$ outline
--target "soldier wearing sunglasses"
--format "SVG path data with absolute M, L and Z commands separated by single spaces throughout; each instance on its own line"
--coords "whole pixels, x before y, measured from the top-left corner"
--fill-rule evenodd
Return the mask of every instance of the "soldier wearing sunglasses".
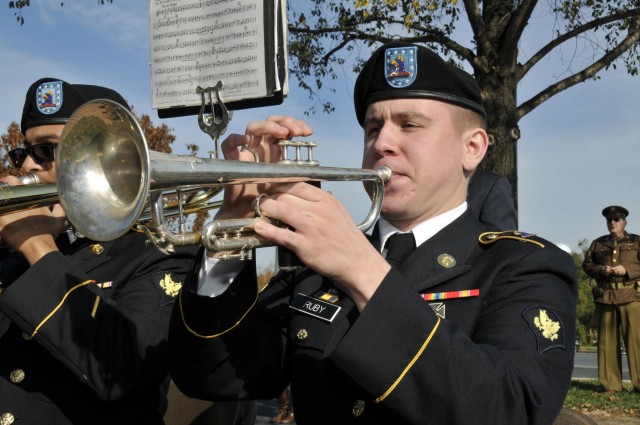
M 0 237 L 9 250 L 0 261 L 0 423 L 31 424 L 162 424 L 168 381 L 167 333 L 171 309 L 178 291 L 192 263 L 195 248 L 179 249 L 175 255 L 168 256 L 147 245 L 144 234 L 132 231 L 113 241 L 101 243 L 77 236 L 65 226 L 65 214 L 59 204 L 51 208 L 38 208 L 0 216 Z M 100 86 L 70 84 L 59 79 L 45 78 L 33 83 L 27 92 L 21 122 L 25 145 L 8 153 L 13 165 L 38 176 L 41 183 L 54 183 L 56 179 L 56 148 L 65 124 L 73 112 L 88 100 L 109 99 L 126 106 L 126 102 L 116 91 Z M 9 185 L 21 184 L 17 178 L 9 176 L 0 180 Z
M 631 380 L 635 392 L 640 392 L 640 295 L 640 236 L 626 232 L 628 210 L 620 206 L 610 206 L 603 209 L 602 214 L 605 218 L 609 234 L 594 240 L 586 254 L 583 266 L 586 273 L 597 281 L 597 287 L 593 289 L 598 321 L 598 368 L 599 380 L 603 391 L 612 394 L 622 390 L 621 336 L 626 348 Z

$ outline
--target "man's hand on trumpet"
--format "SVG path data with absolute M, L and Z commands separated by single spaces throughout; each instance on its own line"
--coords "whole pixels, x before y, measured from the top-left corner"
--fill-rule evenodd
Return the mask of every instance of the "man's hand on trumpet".
M 254 227 L 256 233 L 277 245 L 283 246 L 294 251 L 304 264 L 324 276 L 334 280 L 349 296 L 361 311 L 390 269 L 389 265 L 353 221 L 351 216 L 342 203 L 329 193 L 306 183 L 279 184 L 272 188 L 272 194 L 261 198 L 259 209 L 263 215 L 284 222 L 291 226 L 295 231 L 270 224 L 266 222 L 257 222 Z
M 30 264 L 33 264 L 43 256 L 50 252 L 58 250 L 54 240 L 64 227 L 65 221 L 65 215 L 60 205 L 56 204 L 51 208 L 45 207 L 30 209 L 8 214 L 0 215 L 0 238 L 4 244 L 13 249 L 21 252 Z M 20 180 L 13 176 L 7 176 L 0 180 L 10 186 L 21 184 Z
M 308 136 L 313 133 L 312 129 L 303 121 L 284 116 L 270 116 L 264 121 L 250 123 L 247 127 L 244 135 L 232 134 L 223 141 L 221 147 L 225 159 L 252 162 L 258 161 L 260 162 L 275 163 L 279 161 L 281 156 L 281 150 L 277 143 L 281 140 Z M 261 193 L 268 192 L 270 185 L 231 185 L 225 188 L 223 203 L 217 214 L 216 219 L 253 217 L 255 213 L 252 204 L 255 198 Z

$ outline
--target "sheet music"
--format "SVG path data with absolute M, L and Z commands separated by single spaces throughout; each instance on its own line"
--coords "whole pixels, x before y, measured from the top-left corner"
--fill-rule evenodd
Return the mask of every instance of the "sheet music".
M 150 26 L 152 102 L 154 108 L 167 108 L 179 106 L 200 106 L 201 96 L 195 92 L 197 87 L 214 87 L 219 80 L 223 82 L 222 96 L 225 103 L 239 100 L 264 97 L 270 95 L 277 81 L 268 81 L 265 62 L 264 9 L 264 0 L 193 0 L 189 1 L 161 0 L 150 0 Z

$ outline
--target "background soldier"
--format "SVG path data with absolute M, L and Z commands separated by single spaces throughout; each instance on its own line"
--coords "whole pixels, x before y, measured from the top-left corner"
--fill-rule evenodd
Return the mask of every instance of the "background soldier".
M 639 256 L 640 236 L 628 233 L 624 230 L 627 224 L 628 210 L 619 206 L 608 206 L 601 213 L 606 219 L 607 227 L 610 233 L 593 241 L 585 257 L 583 267 L 586 273 L 597 281 L 597 286 L 594 291 L 598 320 L 598 372 L 603 391 L 611 393 L 622 390 L 622 383 L 620 337 L 620 333 L 626 346 L 631 380 L 635 391 L 640 391 L 640 305 L 640 260 Z

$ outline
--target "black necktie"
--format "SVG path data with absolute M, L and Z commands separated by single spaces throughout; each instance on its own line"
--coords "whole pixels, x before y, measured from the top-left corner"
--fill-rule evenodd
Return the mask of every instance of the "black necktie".
M 396 233 L 388 238 L 385 245 L 387 249 L 386 261 L 393 266 L 398 266 L 403 263 L 403 262 L 416 247 L 415 240 L 413 233 L 409 232 L 410 233 Z

